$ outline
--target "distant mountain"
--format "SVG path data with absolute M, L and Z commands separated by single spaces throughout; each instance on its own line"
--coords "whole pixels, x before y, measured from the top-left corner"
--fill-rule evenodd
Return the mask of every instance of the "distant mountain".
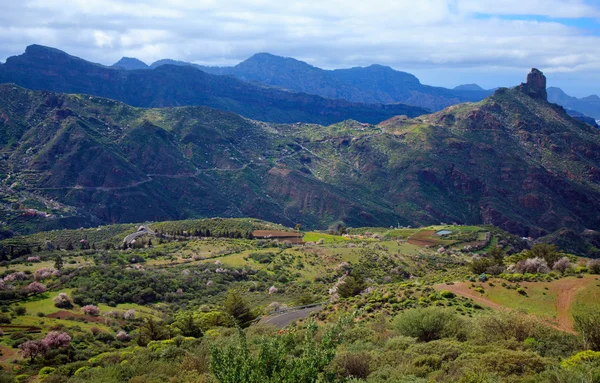
M 342 99 L 354 102 L 391 104 L 400 103 L 436 110 L 465 101 L 476 102 L 488 96 L 493 92 L 481 88 L 475 84 L 460 86 L 452 90 L 446 88 L 423 85 L 414 75 L 384 66 L 376 65 L 346 69 L 324 70 L 295 59 L 282 57 L 266 53 L 259 53 L 233 67 L 217 67 L 203 66 L 187 62 L 165 59 L 153 63 L 150 67 L 155 68 L 165 65 L 190 66 L 211 74 L 233 76 L 250 83 L 261 84 L 305 93 L 318 95 L 331 99 Z
M 333 99 L 343 99 L 355 102 L 378 103 L 390 104 L 398 102 L 422 107 L 432 110 L 439 110 L 451 105 L 467 101 L 479 101 L 492 93 L 484 90 L 472 91 L 461 90 L 457 91 L 444 88 L 422 85 L 414 75 L 404 72 L 397 71 L 389 67 L 378 65 L 346 69 L 324 70 L 292 58 L 286 58 L 260 52 L 225 72 L 246 81 L 261 83 L 282 88 L 314 94 Z
M 567 95 L 564 91 L 559 88 L 553 87 L 548 87 L 548 97 L 549 101 L 564 106 L 565 108 L 574 110 L 588 116 L 592 117 L 597 120 L 600 120 L 600 97 L 594 95 L 582 98 L 578 98 Z
M 135 58 L 123 57 L 116 63 L 112 65 L 112 67 L 117 69 L 132 70 L 137 70 L 150 69 L 150 67 L 146 64 L 140 60 Z
M 580 112 L 568 109 L 566 109 L 567 114 L 574 118 L 596 127 L 598 126 L 598 121 L 591 117 L 587 116 Z
M 318 96 L 274 89 L 250 84 L 228 76 L 211 75 L 190 66 L 162 65 L 153 70 L 138 70 L 126 71 L 95 64 L 69 55 L 56 49 L 35 45 L 27 48 L 23 55 L 11 57 L 0 68 L 0 83 L 14 83 L 27 88 L 60 92 L 90 94 L 122 101 L 133 106 L 151 107 L 201 105 L 238 113 L 246 117 L 272 122 L 303 122 L 329 124 L 347 119 L 353 119 L 363 122 L 376 123 L 396 115 L 416 116 L 426 113 L 425 109 L 399 104 L 390 105 L 353 103 L 343 100 L 330 100 Z
M 460 85 L 454 88 L 454 90 L 465 91 L 485 91 L 483 88 L 476 84 L 462 84 L 464 85 Z
M 522 236 L 539 237 L 567 228 L 575 232 L 600 229 L 600 130 L 570 117 L 562 107 L 546 102 L 545 77 L 538 71 L 531 72 L 526 83 L 512 89 L 503 88 L 479 103 L 455 105 L 437 113 L 413 118 L 395 117 L 376 125 L 347 121 L 329 126 L 310 124 L 271 124 L 252 121 L 233 114 L 204 107 L 136 108 L 105 98 L 26 90 L 14 85 L 0 85 L 0 171 L 7 176 L 0 178 L 0 219 L 23 231 L 64 226 L 76 227 L 107 222 L 135 222 L 218 216 L 263 218 L 290 226 L 300 222 L 306 227 L 323 228 L 339 220 L 349 226 L 428 225 L 438 223 L 492 224 Z M 174 70 L 174 66 L 163 66 L 147 73 Z M 67 60 L 69 67 L 89 64 Z M 182 73 L 189 79 L 195 68 Z

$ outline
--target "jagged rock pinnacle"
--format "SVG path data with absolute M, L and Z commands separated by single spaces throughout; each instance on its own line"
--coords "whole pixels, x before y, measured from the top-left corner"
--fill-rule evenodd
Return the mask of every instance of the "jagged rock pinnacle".
M 524 92 L 529 95 L 533 98 L 540 99 L 547 101 L 546 78 L 540 70 L 533 68 L 527 77 L 527 82 L 521 84 L 520 89 Z

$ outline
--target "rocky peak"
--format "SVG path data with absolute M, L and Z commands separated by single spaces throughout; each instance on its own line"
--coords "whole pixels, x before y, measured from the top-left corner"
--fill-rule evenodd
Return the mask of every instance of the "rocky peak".
M 527 77 L 527 82 L 520 85 L 519 89 L 533 98 L 537 99 L 541 99 L 547 101 L 548 97 L 546 87 L 546 78 L 544 74 L 539 69 L 533 68 Z

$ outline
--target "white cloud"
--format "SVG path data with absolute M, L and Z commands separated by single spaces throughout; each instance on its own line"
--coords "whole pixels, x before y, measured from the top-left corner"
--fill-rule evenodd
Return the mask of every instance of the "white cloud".
M 294 2 L 275 0 L 85 0 L 24 0 L 17 2 L 2 1 L 0 8 L 0 59 L 23 52 L 26 45 L 34 43 L 50 45 L 93 61 L 110 64 L 123 56 L 135 56 L 149 63 L 165 57 L 216 65 L 237 63 L 254 53 L 264 51 L 305 60 L 314 65 L 328 68 L 367 65 L 374 63 L 429 73 L 437 69 L 450 73 L 492 74 L 521 72 L 535 65 L 548 72 L 570 73 L 574 76 L 585 76 L 600 68 L 600 38 L 583 30 L 561 23 L 561 19 L 600 18 L 600 6 L 581 0 L 415 0 L 306 0 Z M 426 75 L 444 85 L 449 85 L 452 81 Z

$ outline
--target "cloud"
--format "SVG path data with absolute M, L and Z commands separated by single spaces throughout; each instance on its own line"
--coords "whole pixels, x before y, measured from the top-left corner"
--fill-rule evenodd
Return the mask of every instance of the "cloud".
M 346 67 L 376 63 L 428 73 L 438 69 L 463 73 L 485 74 L 521 72 L 533 66 L 539 67 L 550 73 L 570 73 L 574 76 L 584 76 L 600 69 L 600 37 L 577 26 L 580 19 L 600 19 L 600 6 L 581 0 L 388 0 L 306 0 L 295 2 L 271 0 L 120 0 L 23 0 L 0 3 L 0 59 L 23 52 L 26 45 L 34 43 L 49 45 L 96 62 L 111 64 L 123 56 L 135 56 L 149 63 L 165 57 L 214 65 L 231 65 L 261 51 L 299 58 L 317 66 L 329 68 Z

